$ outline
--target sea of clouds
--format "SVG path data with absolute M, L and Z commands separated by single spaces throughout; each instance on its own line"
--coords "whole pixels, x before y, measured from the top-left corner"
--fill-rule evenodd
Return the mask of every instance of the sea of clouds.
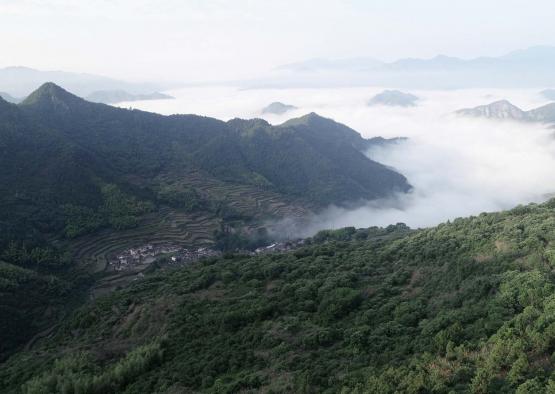
M 291 118 L 314 112 L 350 126 L 366 137 L 409 137 L 408 141 L 386 148 L 375 149 L 367 153 L 371 158 L 392 167 L 406 176 L 413 189 L 412 193 L 396 196 L 386 201 L 369 201 L 351 209 L 331 206 L 309 219 L 295 235 L 307 236 L 322 228 L 385 226 L 401 222 L 413 227 L 425 227 L 458 217 L 511 208 L 519 204 L 545 201 L 555 190 L 555 131 L 542 125 L 490 120 L 462 118 L 453 114 L 457 109 L 485 104 L 504 98 L 525 110 L 547 103 L 536 90 L 471 89 L 444 91 L 409 91 L 421 98 L 417 106 L 409 108 L 376 106 L 370 108 L 366 103 L 371 97 L 384 89 L 378 87 L 321 89 L 267 89 L 243 90 L 232 87 L 211 86 L 190 88 L 168 92 L 177 99 L 126 103 L 120 103 L 124 107 L 132 107 L 163 114 L 192 113 L 226 120 L 237 117 L 246 118 L 261 117 L 273 124 L 279 124 Z M 274 100 L 299 107 L 282 115 L 261 115 L 261 109 Z

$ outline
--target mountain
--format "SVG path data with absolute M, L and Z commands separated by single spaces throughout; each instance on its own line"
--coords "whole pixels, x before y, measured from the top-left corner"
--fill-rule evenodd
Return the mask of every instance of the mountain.
M 261 119 L 224 121 L 193 115 L 161 115 L 88 102 L 51 83 L 45 83 L 17 106 L 0 99 L 0 275 L 0 311 L 3 317 L 0 327 L 0 361 L 35 336 L 47 331 L 73 308 L 98 292 L 108 292 L 132 282 L 138 273 L 115 270 L 109 261 L 127 250 L 148 245 L 185 247 L 194 250 L 207 247 L 221 250 L 252 249 L 269 240 L 266 226 L 277 219 L 302 216 L 332 204 L 340 205 L 363 200 L 382 198 L 408 191 L 410 186 L 401 174 L 366 157 L 364 153 L 372 142 L 346 126 L 312 113 L 275 127 Z
M 555 123 L 555 103 L 550 103 L 535 109 L 526 112 L 528 118 L 532 121 L 540 122 L 545 123 Z
M 407 191 L 409 186 L 405 178 L 392 170 L 365 157 L 366 142 L 354 130 L 314 114 L 274 127 L 262 121 L 231 121 L 227 123 L 213 119 L 190 115 L 163 116 L 134 110 L 127 110 L 88 102 L 71 94 L 53 83 L 43 85 L 17 106 L 6 104 L 6 118 L 0 119 L 2 148 L 5 153 L 0 160 L 3 169 L 1 181 L 4 203 L 15 208 L 3 211 L 0 223 L 5 240 L 20 234 L 32 235 L 40 229 L 57 232 L 70 220 L 62 211 L 67 204 L 95 211 L 103 204 L 102 185 L 116 184 L 134 194 L 146 194 L 149 201 L 158 186 L 160 176 L 174 182 L 186 173 L 202 172 L 206 178 L 268 190 L 289 197 L 303 200 L 309 205 L 318 206 L 385 197 L 397 191 Z M 19 204 L 30 205 L 42 213 L 29 218 L 28 209 L 18 209 Z
M 282 185 L 281 190 L 285 192 L 307 196 L 314 201 L 338 203 L 342 201 L 354 201 L 358 198 L 367 199 L 375 199 L 389 195 L 394 192 L 406 192 L 410 188 L 403 177 L 380 164 L 370 160 L 364 154 L 368 143 L 357 132 L 343 125 L 313 113 L 303 117 L 287 121 L 281 125 L 274 127 L 261 120 L 249 121 L 236 120 L 229 122 L 242 136 L 242 146 L 248 146 L 241 151 L 252 168 L 257 168 L 260 174 L 273 183 Z
M 94 91 L 86 97 L 86 101 L 109 104 L 114 103 L 132 101 L 150 100 L 173 99 L 175 98 L 171 96 L 166 94 L 156 92 L 144 94 L 132 94 L 127 92 L 123 90 L 103 90 L 99 91 Z
M 488 118 L 493 119 L 501 119 L 521 121 L 532 122 L 551 123 L 555 123 L 555 103 L 551 103 L 538 108 L 527 111 L 523 111 L 506 100 L 501 100 L 490 104 L 480 106 L 473 108 L 458 110 L 456 113 L 463 116 Z
M 262 114 L 273 114 L 280 115 L 285 113 L 289 111 L 297 109 L 297 107 L 279 102 L 272 102 L 272 103 L 262 109 Z
M 431 58 L 405 58 L 390 62 L 382 62 L 378 60 L 367 58 L 333 59 L 311 59 L 278 67 L 273 75 L 261 80 L 245 81 L 245 87 L 324 87 L 361 86 L 385 86 L 403 89 L 446 89 L 469 88 L 535 88 L 547 86 L 555 86 L 555 77 L 551 71 L 555 66 L 555 47 L 547 46 L 536 46 L 495 57 L 480 57 L 465 59 L 443 55 L 438 55 Z
M 465 61 L 459 58 L 442 55 L 438 55 L 429 59 L 408 58 L 404 59 L 400 59 L 391 63 L 387 64 L 386 68 L 390 70 L 399 71 L 433 70 L 441 71 L 460 67 L 464 65 Z
M 14 97 L 9 94 L 4 92 L 0 92 L 0 98 L 1 98 L 8 102 L 13 103 L 17 103 L 21 101 L 21 100 Z
M 555 89 L 546 89 L 540 92 L 540 94 L 545 98 L 549 100 L 555 100 Z
M 26 67 L 7 67 L 0 69 L 0 87 L 11 94 L 16 97 L 25 97 L 35 90 L 37 86 L 47 82 L 53 82 L 66 88 L 81 97 L 85 97 L 95 91 L 102 90 L 123 90 L 135 94 L 144 94 L 159 90 L 164 90 L 169 87 L 167 84 L 149 83 L 134 83 L 92 74 L 66 72 L 62 71 L 48 71 L 38 70 Z
M 371 99 L 369 100 L 368 105 L 371 106 L 379 105 L 392 106 L 410 107 L 415 106 L 418 99 L 418 97 L 414 95 L 396 90 L 384 90 L 384 91 L 376 95 Z
M 472 108 L 458 110 L 457 114 L 465 116 L 490 118 L 495 119 L 505 119 L 518 120 L 522 121 L 527 120 L 526 112 L 515 106 L 506 100 L 500 100 L 487 105 L 483 105 Z
M 553 374 L 555 283 L 553 275 L 555 232 L 555 201 L 539 205 L 520 206 L 510 211 L 483 214 L 422 230 L 411 230 L 401 224 L 380 228 L 360 229 L 348 228 L 320 233 L 292 252 L 256 256 L 236 255 L 213 259 L 139 279 L 128 287 L 75 310 L 57 327 L 5 362 L 0 369 L 0 382 L 5 393 L 108 392 L 136 393 L 181 392 L 326 392 L 413 393 L 550 393 L 554 385 Z

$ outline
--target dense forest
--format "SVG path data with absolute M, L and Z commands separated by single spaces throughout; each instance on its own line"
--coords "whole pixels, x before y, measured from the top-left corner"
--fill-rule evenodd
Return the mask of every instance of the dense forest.
M 265 221 L 320 208 L 332 203 L 341 204 L 353 199 L 371 199 L 409 190 L 410 186 L 402 175 L 365 157 L 364 151 L 376 141 L 363 139 L 357 132 L 331 120 L 312 114 L 280 126 L 272 126 L 261 120 L 244 121 L 236 119 L 229 122 L 193 115 L 164 116 L 89 102 L 47 82 L 17 105 L 0 100 L 0 310 L 3 316 L 0 325 L 0 361 L 34 337 L 46 331 L 87 298 L 87 290 L 102 275 L 101 270 L 107 263 L 107 255 L 157 239 L 161 242 L 178 243 L 190 247 L 213 245 L 222 250 L 254 248 L 269 240 L 262 226 Z
M 321 232 L 294 252 L 253 257 L 229 254 L 223 258 L 206 260 L 176 271 L 160 272 L 75 311 L 50 336 L 10 358 L 1 368 L 0 383 L 7 393 L 102 393 L 223 392 L 472 393 L 504 392 L 527 393 L 554 393 L 555 386 L 553 353 L 555 349 L 555 276 L 555 199 L 541 205 L 520 206 L 510 211 L 484 214 L 422 230 L 411 230 L 401 224 L 385 228 L 347 229 Z
M 402 175 L 367 158 L 363 153 L 374 141 L 364 139 L 352 129 L 315 114 L 275 127 L 261 120 L 249 121 L 234 120 L 227 123 L 214 119 L 190 115 L 165 116 L 88 102 L 49 82 L 42 86 L 17 106 L 0 99 L 0 207 L 0 245 L 21 238 L 34 242 L 42 240 L 45 234 L 71 237 L 108 227 L 131 226 L 146 208 L 175 202 L 187 195 L 196 201 L 181 201 L 182 206 L 199 209 L 213 208 L 217 203 L 201 200 L 202 194 L 188 186 L 185 194 L 170 196 L 172 186 L 190 172 L 199 173 L 207 182 L 214 180 L 236 185 L 248 185 L 255 189 L 271 191 L 283 195 L 283 199 L 295 199 L 305 206 L 315 208 L 362 199 L 374 199 L 409 190 L 410 186 Z M 138 207 L 125 204 L 130 210 L 106 213 L 106 189 L 115 190 Z
M 555 200 L 448 222 L 433 228 L 413 230 L 401 223 L 382 228 L 328 230 L 318 233 L 293 251 L 252 255 L 245 250 L 272 241 L 262 224 L 264 219 L 348 201 L 349 197 L 372 199 L 411 188 L 403 176 L 367 158 L 363 152 L 373 144 L 390 143 L 380 138 L 366 140 L 350 128 L 312 113 L 274 127 L 264 121 L 235 119 L 228 122 L 194 116 L 165 116 L 89 103 L 52 84 L 46 84 L 17 106 L 0 100 L 0 329 L 0 392 L 13 393 L 341 392 L 346 393 L 555 393 Z M 170 270 L 156 261 L 152 270 L 91 300 L 89 290 L 105 276 L 106 255 L 154 238 L 219 247 L 225 253 Z

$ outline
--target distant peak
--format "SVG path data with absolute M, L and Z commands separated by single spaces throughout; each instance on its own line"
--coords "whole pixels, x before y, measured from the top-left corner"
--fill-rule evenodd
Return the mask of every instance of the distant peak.
M 329 123 L 336 123 L 334 120 L 324 117 L 314 112 L 312 112 L 300 117 L 290 119 L 282 124 L 280 125 L 286 127 L 290 126 L 303 125 L 312 125 L 316 123 L 320 124 L 324 122 Z
M 324 118 L 318 114 L 314 112 L 311 112 L 299 118 L 313 119 Z
M 68 92 L 58 85 L 52 82 L 45 82 L 34 92 L 49 93 L 63 94 L 65 93 L 69 94 L 69 92 Z
M 286 112 L 297 109 L 298 108 L 292 105 L 286 104 L 285 104 L 281 102 L 273 102 L 261 110 L 263 114 L 273 114 L 280 115 L 285 113 Z
M 308 122 L 326 120 L 332 120 L 327 118 L 326 118 L 314 112 L 311 112 L 307 114 L 298 118 L 291 119 L 291 120 L 295 120 L 296 119 Z
M 514 106 L 511 102 L 506 99 L 502 99 L 488 104 L 492 106 L 497 105 L 505 105 Z
M 48 103 L 58 104 L 63 103 L 66 105 L 84 101 L 84 100 L 70 93 L 61 87 L 52 82 L 47 82 L 43 84 L 26 98 L 21 104 L 24 105 L 32 105 Z
M 488 118 L 501 119 L 506 119 L 523 120 L 527 117 L 526 112 L 522 110 L 507 100 L 503 99 L 504 100 L 499 100 L 486 105 L 482 105 L 477 107 L 463 109 L 456 112 L 461 115 L 467 116 Z
M 384 90 L 369 100 L 368 105 L 372 106 L 379 105 L 409 107 L 416 106 L 416 101 L 420 99 L 413 94 L 407 93 L 397 90 Z

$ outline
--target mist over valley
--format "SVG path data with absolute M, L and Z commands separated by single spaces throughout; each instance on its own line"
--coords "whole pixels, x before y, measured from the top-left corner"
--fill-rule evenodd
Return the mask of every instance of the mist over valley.
M 0 394 L 325 393 L 358 394 L 555 394 L 555 40 L 553 0 L 382 1 L 304 0 L 271 2 L 260 0 L 148 1 L 0 0 L 0 376 Z
M 308 219 L 294 230 L 283 226 L 289 219 L 276 226 L 291 236 L 309 236 L 325 228 L 384 226 L 400 222 L 415 228 L 432 226 L 454 218 L 512 208 L 520 204 L 546 201 L 554 191 L 555 174 L 550 170 L 555 164 L 555 138 L 550 125 L 538 122 L 524 123 L 508 120 L 465 118 L 456 114 L 460 109 L 498 100 L 509 100 L 526 109 L 536 108 L 549 102 L 537 89 L 469 89 L 446 91 L 412 90 L 420 99 L 416 107 L 367 106 L 367 101 L 385 89 L 377 87 L 320 89 L 265 89 L 245 90 L 225 87 L 192 88 L 170 91 L 176 100 L 123 103 L 117 105 L 167 114 L 192 112 L 227 120 L 235 118 L 262 118 L 275 125 L 281 124 L 290 118 L 314 112 L 347 125 L 360 133 L 364 138 L 383 137 L 388 138 L 407 137 L 406 141 L 370 149 L 366 154 L 373 159 L 389 166 L 406 176 L 413 189 L 407 194 L 402 193 L 389 200 L 371 201 L 359 201 L 358 207 L 353 209 L 331 206 Z M 278 100 L 287 103 L 293 103 L 298 107 L 280 115 L 263 113 L 259 110 L 266 104 Z

